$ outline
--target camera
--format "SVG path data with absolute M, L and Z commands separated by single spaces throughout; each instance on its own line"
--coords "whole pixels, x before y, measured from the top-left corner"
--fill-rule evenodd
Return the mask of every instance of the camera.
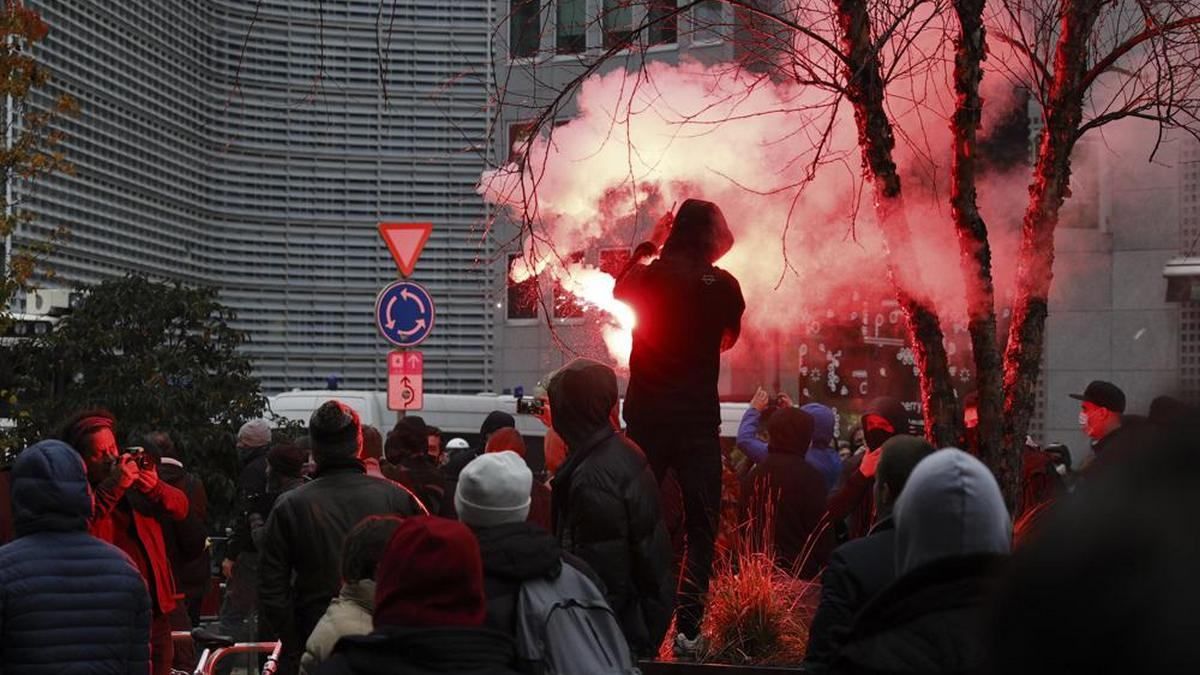
M 132 446 L 124 449 L 123 453 L 132 456 L 140 469 L 150 469 L 154 464 L 154 458 L 141 446 Z
M 517 400 L 517 414 L 539 416 L 545 414 L 546 402 L 544 399 L 528 397 L 522 397 Z

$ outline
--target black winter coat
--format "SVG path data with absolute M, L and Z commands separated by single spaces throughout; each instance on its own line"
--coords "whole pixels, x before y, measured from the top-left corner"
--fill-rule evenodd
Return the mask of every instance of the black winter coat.
M 241 552 L 256 553 L 257 549 L 252 540 L 248 514 L 254 501 L 267 491 L 266 476 L 268 447 L 252 449 L 238 449 L 242 468 L 238 480 L 238 516 L 234 524 L 234 531 L 225 550 L 225 559 L 236 560 Z
M 61 673 L 102 673 L 146 675 L 150 667 L 149 634 L 151 607 L 146 584 L 136 567 L 121 550 L 86 533 L 93 506 L 82 460 L 74 450 L 59 441 L 43 441 L 23 451 L 13 475 L 13 503 L 17 540 L 0 548 L 0 672 L 9 675 L 57 675 Z
M 536 524 L 527 521 L 484 528 L 472 528 L 479 542 L 483 566 L 485 591 L 487 599 L 487 626 L 515 636 L 516 626 L 517 601 L 522 583 L 536 579 L 554 579 L 559 575 L 563 564 L 569 564 L 586 575 L 603 591 L 603 582 L 584 561 L 570 554 L 563 552 L 554 536 Z
M 823 574 L 820 603 L 810 627 L 808 647 L 806 651 L 806 664 L 814 669 L 819 665 L 828 665 L 835 655 L 856 614 L 872 599 L 880 593 L 895 580 L 895 531 L 892 519 L 888 518 L 878 523 L 869 536 L 848 542 L 833 551 Z
M 260 553 L 259 594 L 261 610 L 272 628 L 287 640 L 298 640 L 301 645 L 308 636 L 296 631 L 296 616 L 319 618 L 341 586 L 341 553 L 345 535 L 366 516 L 384 514 L 417 515 L 419 511 L 416 501 L 408 491 L 392 482 L 366 475 L 360 462 L 352 461 L 336 468 L 323 468 L 316 479 L 281 495 L 272 509 L 265 527 Z
M 839 675 L 862 675 L 883 673 L 966 674 L 981 672 L 986 663 L 985 607 L 991 590 L 1008 557 L 992 554 L 974 554 L 938 560 L 918 568 L 900 578 L 864 608 L 856 618 L 830 672 Z
M 607 599 L 617 616 L 632 650 L 641 655 L 653 654 L 666 632 L 673 610 L 674 586 L 671 573 L 672 551 L 668 534 L 660 513 L 657 482 L 640 449 L 610 428 L 602 428 L 570 449 L 567 460 L 559 470 L 552 484 L 555 532 L 564 550 L 578 556 L 594 570 L 604 583 Z
M 805 551 L 810 537 L 816 531 L 825 512 L 826 500 L 825 482 L 820 472 L 807 462 L 802 452 L 784 452 L 772 447 L 765 461 L 755 466 L 743 481 L 739 513 L 741 523 L 751 522 L 751 532 L 760 532 L 768 519 L 774 523 L 774 546 L 777 564 L 787 570 L 797 570 L 802 578 L 812 579 L 825 563 L 835 543 L 832 528 L 826 528 L 823 534 L 815 537 L 810 551 Z
M 159 468 L 160 479 L 184 493 L 188 497 L 189 506 L 188 517 L 181 521 L 175 521 L 168 518 L 159 518 L 166 550 L 176 582 L 177 590 L 188 598 L 200 597 L 206 591 L 211 573 L 210 557 L 206 548 L 207 540 L 207 495 L 203 484 L 196 476 L 185 471 L 183 467 L 163 462 Z
M 339 641 L 332 656 L 318 671 L 319 675 L 424 675 L 438 673 L 452 673 L 458 675 L 518 675 L 509 667 L 516 655 L 512 640 L 501 632 L 485 628 L 444 628 L 396 629 L 380 628 L 370 635 L 347 637 Z

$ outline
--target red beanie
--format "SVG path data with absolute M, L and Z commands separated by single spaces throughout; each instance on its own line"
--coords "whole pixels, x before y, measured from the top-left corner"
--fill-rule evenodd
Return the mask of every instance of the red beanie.
M 477 540 L 468 527 L 458 522 L 431 516 L 418 516 L 404 519 L 391 538 L 376 571 L 376 601 L 374 615 L 374 626 L 422 627 L 483 626 L 486 610 L 481 556 Z

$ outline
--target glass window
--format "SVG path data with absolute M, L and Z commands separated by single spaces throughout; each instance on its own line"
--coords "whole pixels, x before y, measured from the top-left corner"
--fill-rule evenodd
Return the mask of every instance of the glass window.
M 509 50 L 511 58 L 529 57 L 535 55 L 539 48 L 540 36 L 540 0 L 511 0 L 509 20 Z
M 673 13 L 676 9 L 676 0 L 649 0 L 647 9 L 648 17 L 648 39 L 650 45 L 673 44 L 677 42 L 678 34 L 678 15 Z
M 722 41 L 725 23 L 723 8 L 723 3 L 718 0 L 706 0 L 692 7 L 692 22 L 693 30 L 692 43 L 710 43 Z
M 586 0 L 558 0 L 556 16 L 557 21 L 556 32 L 556 51 L 560 54 L 572 54 L 584 52 L 586 48 Z
M 601 20 L 603 31 L 603 48 L 608 49 L 629 44 L 632 38 L 633 18 L 633 8 L 630 0 L 604 0 Z
M 536 319 L 538 315 L 538 282 L 537 277 L 531 277 L 519 283 L 512 280 L 512 272 L 516 263 L 522 256 L 518 254 L 509 254 L 508 259 L 508 275 L 506 275 L 507 293 L 507 319 Z

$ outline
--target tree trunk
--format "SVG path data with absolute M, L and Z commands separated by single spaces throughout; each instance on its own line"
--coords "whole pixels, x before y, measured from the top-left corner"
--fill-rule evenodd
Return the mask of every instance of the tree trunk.
M 1085 92 L 1083 79 L 1088 69 L 1088 46 L 1101 6 L 1097 0 L 1074 0 L 1062 3 L 1060 35 L 1055 55 L 1053 80 L 1044 112 L 1045 126 L 1041 139 L 1030 192 L 1031 197 L 1023 221 L 1014 312 L 1004 363 L 1004 444 L 1014 456 L 1023 445 L 1036 397 L 1036 385 L 1044 343 L 1044 332 L 1052 274 L 1054 235 L 1060 209 L 1069 189 L 1070 156 L 1082 119 L 1082 109 Z M 1005 476 L 1007 483 L 1002 486 L 1007 494 L 1019 488 L 1019 478 Z
M 1017 492 L 1005 491 L 1005 498 L 1011 511 L 1019 494 L 1020 469 L 1017 455 L 1004 451 L 1002 413 L 1002 362 L 997 340 L 995 297 L 991 268 L 991 254 L 986 224 L 978 210 L 976 185 L 977 171 L 977 133 L 981 124 L 982 100 L 978 89 L 983 76 L 982 63 L 986 57 L 986 34 L 982 19 L 984 0 L 955 0 L 954 7 L 961 28 L 956 41 L 954 81 L 958 101 L 951 121 L 954 147 L 951 180 L 951 208 L 959 244 L 979 402 L 978 448 L 980 457 L 994 472 L 1002 486 L 1016 486 Z
M 895 142 L 892 126 L 884 107 L 885 87 L 880 59 L 872 38 L 871 24 L 865 0 L 833 0 L 838 14 L 847 96 L 853 106 L 864 163 L 873 185 L 877 218 L 886 243 L 887 271 L 907 320 L 920 377 L 922 406 L 927 437 L 939 448 L 957 442 L 961 426 L 940 323 L 934 310 L 916 297 L 923 286 L 902 197 L 901 182 L 893 156 Z

